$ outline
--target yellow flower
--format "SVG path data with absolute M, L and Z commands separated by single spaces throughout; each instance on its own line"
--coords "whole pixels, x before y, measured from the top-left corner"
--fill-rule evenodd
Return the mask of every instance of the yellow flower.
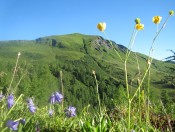
M 135 27 L 137 30 L 143 30 L 144 28 L 144 24 L 138 23 L 140 24 L 136 24 Z
M 100 22 L 99 24 L 98 22 L 97 28 L 101 31 L 103 32 L 106 28 L 106 23 L 104 22 Z
M 136 24 L 140 24 L 140 19 L 138 18 L 136 18 L 135 21 Z
M 174 15 L 174 11 L 172 10 L 170 10 L 169 13 L 172 17 Z
M 155 24 L 159 24 L 162 19 L 162 17 L 160 16 L 154 16 L 152 20 Z

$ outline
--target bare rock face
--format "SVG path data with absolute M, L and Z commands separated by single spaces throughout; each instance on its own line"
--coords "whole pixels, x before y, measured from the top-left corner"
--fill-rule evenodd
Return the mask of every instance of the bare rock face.
M 113 41 L 109 42 L 111 41 L 107 40 L 104 39 L 100 36 L 99 35 L 96 39 L 92 40 L 92 42 L 91 43 L 94 48 L 100 50 L 100 47 L 103 47 L 103 51 L 106 51 L 106 49 L 112 49 L 114 45 L 114 48 L 119 49 L 123 52 L 126 52 L 127 48 L 125 46 L 118 44 L 117 44 Z

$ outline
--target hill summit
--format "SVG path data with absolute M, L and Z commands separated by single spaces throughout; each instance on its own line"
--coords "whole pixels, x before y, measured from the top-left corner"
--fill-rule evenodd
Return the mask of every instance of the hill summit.
M 50 95 L 57 90 L 61 92 L 60 71 L 62 71 L 63 75 L 64 95 L 65 103 L 73 105 L 81 109 L 89 104 L 92 104 L 92 109 L 96 109 L 97 103 L 96 88 L 95 90 L 96 84 L 92 72 L 93 69 L 96 73 L 99 86 L 100 97 L 102 100 L 102 104 L 104 104 L 108 107 L 112 107 L 111 103 L 113 98 L 115 98 L 119 91 L 119 88 L 125 90 L 124 66 L 122 62 L 115 53 L 114 48 L 119 53 L 123 60 L 124 60 L 127 49 L 125 46 L 116 43 L 112 41 L 113 47 L 108 40 L 106 40 L 100 36 L 86 35 L 75 33 L 75 34 L 41 37 L 31 41 L 27 40 L 0 41 L 0 71 L 6 74 L 0 77 L 0 83 L 2 91 L 5 93 L 11 80 L 12 72 L 15 64 L 17 53 L 21 51 L 21 58 L 19 59 L 19 63 L 17 75 L 15 78 L 15 82 L 12 84 L 14 88 L 18 83 L 20 79 L 22 79 L 16 91 L 16 95 L 22 93 L 27 97 L 33 97 L 39 100 L 38 105 L 43 105 L 47 103 Z M 174 73 L 169 69 L 175 66 L 170 63 L 154 60 L 151 69 L 151 87 L 156 96 L 160 96 L 160 88 L 174 88 L 171 82 L 171 78 L 174 77 Z M 147 56 L 140 53 L 131 52 L 128 63 L 128 76 L 130 84 L 134 88 L 137 84 L 138 62 L 140 67 L 141 77 L 147 65 Z M 172 91 L 170 95 L 175 95 Z M 167 79 L 168 76 L 170 80 Z

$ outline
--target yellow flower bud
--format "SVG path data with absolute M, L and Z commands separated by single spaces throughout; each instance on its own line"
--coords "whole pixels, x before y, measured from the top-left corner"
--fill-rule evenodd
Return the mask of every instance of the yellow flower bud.
M 95 76 L 95 71 L 93 70 L 92 71 L 92 72 Z
M 135 28 L 138 30 L 143 30 L 144 28 L 144 24 L 139 24 L 141 23 L 137 24 L 136 23 Z
M 172 10 L 170 10 L 169 13 L 172 17 L 174 15 L 174 11 Z
M 152 19 L 152 20 L 155 24 L 159 24 L 162 19 L 162 17 L 160 16 L 154 16 Z
M 138 18 L 136 18 L 135 21 L 136 24 L 140 24 L 140 19 Z
M 98 22 L 97 28 L 101 31 L 103 32 L 106 28 L 106 23 L 104 22 L 100 22 L 99 24 Z

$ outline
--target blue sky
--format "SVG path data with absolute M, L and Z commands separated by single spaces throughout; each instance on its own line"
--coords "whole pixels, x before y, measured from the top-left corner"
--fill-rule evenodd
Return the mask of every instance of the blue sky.
M 152 17 L 156 15 L 162 16 L 162 21 L 159 28 L 163 22 L 167 18 L 169 10 L 175 10 L 175 0 L 124 0 L 60 0 L 0 0 L 0 40 L 32 40 L 41 37 L 53 35 L 59 35 L 75 33 L 79 33 L 91 35 L 99 35 L 105 38 L 103 34 L 97 30 L 96 26 L 98 22 L 106 22 L 107 26 L 106 33 L 110 39 L 115 41 L 117 43 L 122 44 L 127 47 L 134 27 L 134 22 L 135 18 L 140 17 L 141 21 L 145 26 L 144 30 L 139 32 L 137 36 L 133 50 L 144 54 L 148 55 L 149 50 L 154 36 L 156 31 L 156 25 L 152 23 Z M 175 50 L 175 36 L 172 34 L 175 34 L 175 16 L 170 18 L 167 24 L 156 41 L 154 48 L 154 53 L 153 57 L 158 59 L 162 59 L 173 54 L 166 50 L 171 49 Z

